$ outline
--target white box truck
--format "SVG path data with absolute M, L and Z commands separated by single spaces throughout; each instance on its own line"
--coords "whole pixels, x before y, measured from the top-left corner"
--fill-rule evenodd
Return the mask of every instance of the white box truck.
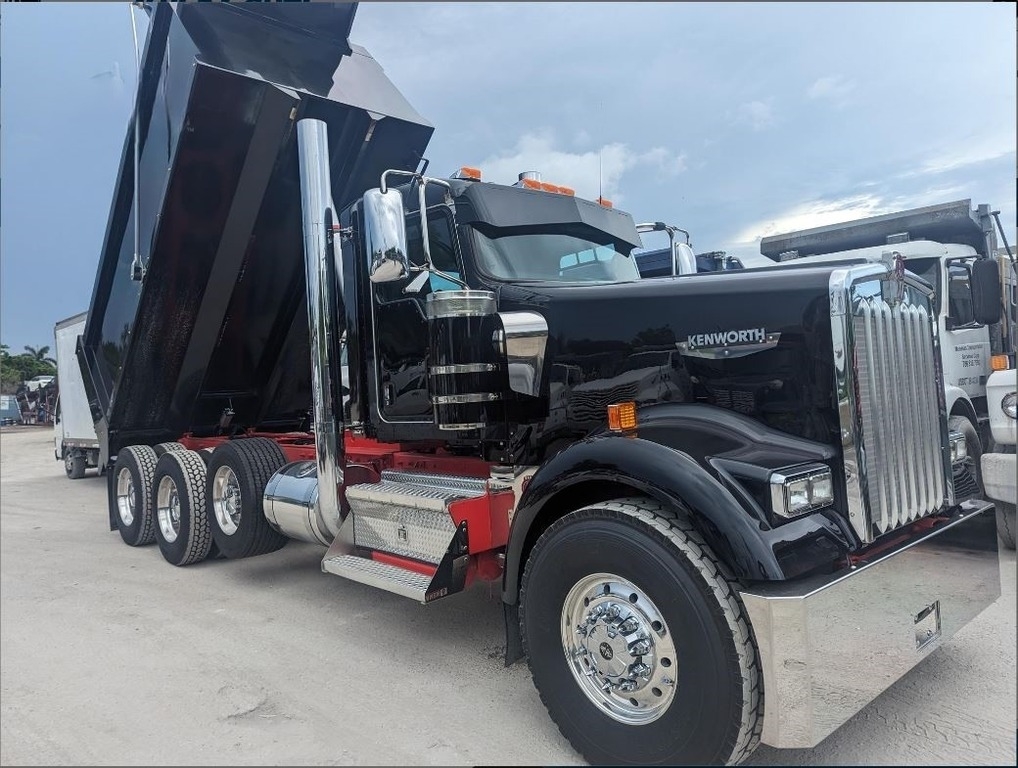
M 87 313 L 82 313 L 56 323 L 55 329 L 55 343 L 59 392 L 55 409 L 54 426 L 55 459 L 64 461 L 66 474 L 71 480 L 84 477 L 87 467 L 100 468 L 105 465 L 105 452 L 100 450 L 100 442 L 96 433 L 76 355 L 77 340 L 85 328 Z

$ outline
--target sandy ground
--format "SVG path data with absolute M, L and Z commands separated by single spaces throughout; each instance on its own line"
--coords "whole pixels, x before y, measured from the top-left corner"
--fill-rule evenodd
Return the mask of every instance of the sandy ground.
M 320 572 L 321 548 L 295 543 L 272 555 L 241 561 L 217 560 L 182 569 L 166 565 L 155 546 L 133 549 L 108 530 L 104 479 L 93 474 L 71 482 L 53 455 L 50 429 L 25 427 L 0 432 L 0 763 L 5 764 L 376 764 L 388 765 L 583 764 L 546 715 L 524 664 L 502 667 L 503 623 L 497 591 L 482 585 L 462 595 L 425 606 Z M 1015 641 L 1015 556 L 1009 551 L 1002 558 L 1003 598 L 814 750 L 780 751 L 761 746 L 748 762 L 755 765 L 1015 764 L 1016 706 Z

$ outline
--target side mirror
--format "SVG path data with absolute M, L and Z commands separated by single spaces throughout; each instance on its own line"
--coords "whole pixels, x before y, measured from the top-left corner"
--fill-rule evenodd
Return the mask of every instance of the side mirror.
M 1001 313 L 1001 290 L 1000 277 L 997 263 L 989 259 L 977 259 L 971 266 L 972 299 L 974 320 L 979 324 L 991 325 L 999 322 Z
M 406 278 L 409 272 L 405 218 L 402 195 L 396 190 L 390 189 L 383 193 L 380 189 L 370 189 L 363 195 L 363 207 L 365 226 L 365 243 L 369 258 L 369 280 L 374 283 L 392 282 Z

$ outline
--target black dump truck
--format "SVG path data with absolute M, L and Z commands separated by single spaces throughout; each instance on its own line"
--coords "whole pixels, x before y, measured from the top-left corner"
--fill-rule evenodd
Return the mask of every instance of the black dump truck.
M 641 279 L 631 254 L 641 241 L 631 216 L 529 176 L 512 186 L 487 183 L 468 167 L 445 179 L 424 176 L 422 158 L 433 129 L 405 100 L 366 51 L 348 42 L 354 4 L 183 4 L 151 6 L 136 108 L 127 135 L 79 358 L 99 436 L 108 445 L 109 524 L 132 547 L 155 542 L 172 565 L 269 554 L 294 538 L 323 546 L 322 570 L 426 603 L 451 597 L 481 579 L 502 584 L 508 664 L 526 658 L 550 717 L 591 763 L 725 763 L 743 760 L 759 742 L 781 747 L 814 746 L 998 598 L 1000 586 L 992 505 L 954 502 L 947 423 L 929 286 L 893 265 L 861 263 Z

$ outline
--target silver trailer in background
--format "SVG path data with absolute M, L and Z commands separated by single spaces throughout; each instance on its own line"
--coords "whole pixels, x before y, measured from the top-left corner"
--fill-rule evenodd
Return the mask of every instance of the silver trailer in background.
M 56 323 L 55 329 L 55 345 L 57 364 L 57 380 L 59 389 L 54 418 L 54 429 L 55 459 L 64 461 L 66 474 L 70 479 L 78 479 L 84 476 L 87 468 L 103 467 L 107 458 L 96 433 L 76 355 L 76 347 L 79 337 L 84 331 L 87 313 L 82 313 Z

